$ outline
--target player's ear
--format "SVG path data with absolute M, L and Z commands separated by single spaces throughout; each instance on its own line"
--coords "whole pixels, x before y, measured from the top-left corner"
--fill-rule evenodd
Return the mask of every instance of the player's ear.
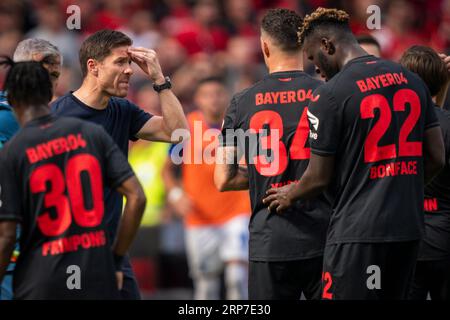
M 334 45 L 332 41 L 330 41 L 330 39 L 323 37 L 322 39 L 321 37 L 321 41 L 320 45 L 321 49 L 329 55 L 333 55 L 334 54 L 336 50 Z
M 262 48 L 265 56 L 268 58 L 270 57 L 270 53 L 269 46 L 267 43 L 268 42 L 262 41 Z
M 98 76 L 98 64 L 96 60 L 94 59 L 88 59 L 87 61 L 87 65 L 88 73 L 92 73 L 94 76 Z

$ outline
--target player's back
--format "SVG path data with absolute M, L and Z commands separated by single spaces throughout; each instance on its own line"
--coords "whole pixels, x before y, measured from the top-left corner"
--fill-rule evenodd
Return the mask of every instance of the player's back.
M 252 214 L 250 226 L 251 259 L 268 259 L 291 260 L 314 257 L 322 253 L 331 206 L 323 198 L 305 201 L 297 201 L 292 207 L 282 214 L 270 213 L 262 201 L 268 189 L 281 186 L 298 181 L 306 169 L 310 157 L 308 116 L 307 109 L 308 101 L 316 99 L 312 92 L 323 83 L 302 72 L 296 71 L 272 73 L 250 88 L 236 95 L 233 99 L 230 108 L 236 108 L 235 112 L 230 109 L 225 119 L 224 128 L 241 128 L 245 131 L 251 130 L 245 148 L 246 161 L 249 173 L 249 186 L 252 209 Z M 229 118 L 232 114 L 234 119 Z
M 319 101 L 310 104 L 310 112 L 317 118 L 318 126 L 316 130 L 312 130 L 313 152 L 325 156 L 333 154 L 336 160 L 334 180 L 329 190 L 335 199 L 328 237 L 328 243 L 365 241 L 372 242 L 416 240 L 420 238 L 423 226 L 422 204 L 424 183 L 423 146 L 424 133 L 427 128 L 437 125 L 431 99 L 424 83 L 415 75 L 398 64 L 370 56 L 364 56 L 352 60 L 345 65 L 342 70 L 315 93 L 320 95 Z
M 49 115 L 34 120 L 26 124 L 18 134 L 5 146 L 4 155 L 17 179 L 17 194 L 22 202 L 20 210 L 22 231 L 20 243 L 22 249 L 14 275 L 14 294 L 16 299 L 116 299 L 117 290 L 111 250 L 111 242 L 108 238 L 104 216 L 103 185 L 106 167 L 106 159 L 109 155 L 108 144 L 104 137 L 108 135 L 98 126 L 75 119 L 59 118 Z

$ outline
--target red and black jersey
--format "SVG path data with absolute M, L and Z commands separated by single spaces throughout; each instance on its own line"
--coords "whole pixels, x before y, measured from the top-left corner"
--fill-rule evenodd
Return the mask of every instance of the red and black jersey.
M 105 219 L 104 184 L 114 188 L 131 176 L 133 172 L 123 154 L 104 130 L 99 126 L 72 118 L 57 118 L 49 114 L 27 123 L 11 141 L 0 152 L 0 219 L 5 220 L 11 219 L 19 221 L 21 225 L 20 254 L 14 274 L 14 298 L 21 299 L 113 299 L 118 295 L 112 252 Z M 77 269 L 80 282 L 78 288 L 75 280 L 68 279 Z M 75 288 L 69 284 L 73 281 Z
M 312 258 L 322 255 L 331 207 L 323 197 L 312 200 L 296 202 L 293 207 L 281 214 L 269 212 L 266 205 L 261 202 L 269 188 L 281 186 L 298 181 L 302 176 L 308 164 L 310 153 L 308 138 L 309 133 L 307 103 L 317 98 L 312 93 L 322 82 L 314 79 L 305 73 L 298 71 L 272 73 L 253 86 L 234 96 L 225 116 L 222 134 L 226 145 L 238 145 L 240 150 L 244 150 L 249 176 L 249 183 L 252 211 L 250 222 L 250 259 L 254 261 L 285 261 Z M 241 136 L 234 140 L 233 133 L 240 129 L 247 135 L 243 140 Z
M 445 166 L 441 172 L 425 187 L 425 199 L 424 203 L 425 217 L 425 234 L 419 254 L 419 260 L 438 260 L 450 257 L 450 112 L 437 107 L 436 106 L 435 111 L 440 124 L 443 136 L 445 148 Z
M 428 89 L 419 77 L 396 63 L 371 56 L 363 56 L 350 60 L 337 75 L 313 93 L 319 98 L 309 104 L 311 136 L 310 134 L 311 152 L 320 156 L 335 156 L 334 177 L 327 193 L 334 197 L 333 210 L 326 243 L 404 241 L 421 239 L 423 229 L 424 166 L 423 161 L 423 147 L 424 133 L 427 129 L 439 125 Z

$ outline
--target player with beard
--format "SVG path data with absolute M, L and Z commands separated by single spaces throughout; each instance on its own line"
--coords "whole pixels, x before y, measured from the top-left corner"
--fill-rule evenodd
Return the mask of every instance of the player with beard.
M 282 188 L 268 190 L 264 203 L 280 215 L 298 199 L 305 199 L 318 195 L 326 189 L 326 194 L 334 199 L 324 256 L 323 292 L 322 297 L 326 299 L 403 299 L 407 297 L 417 257 L 419 243 L 423 233 L 423 200 L 425 183 L 430 181 L 444 165 L 444 148 L 442 136 L 428 89 L 417 76 L 399 64 L 369 55 L 359 46 L 348 24 L 349 16 L 343 10 L 319 8 L 305 18 L 299 36 L 306 57 L 313 62 L 328 81 L 314 92 L 318 99 L 309 103 L 311 157 L 308 167 L 299 182 Z
M 322 82 L 314 79 L 303 72 L 302 51 L 297 41 L 297 30 L 302 22 L 301 17 L 293 11 L 285 9 L 268 10 L 262 21 L 261 30 L 261 48 L 269 73 L 263 80 L 234 96 L 227 111 L 222 130 L 223 146 L 218 148 L 217 158 L 224 164 L 216 163 L 215 182 L 220 190 L 250 189 L 252 212 L 250 223 L 249 299 L 300 299 L 303 293 L 307 299 L 320 299 L 321 271 L 325 236 L 330 214 L 330 204 L 322 197 L 305 201 L 297 201 L 283 216 L 269 211 L 262 201 L 268 188 L 292 183 L 300 179 L 307 166 L 310 153 L 308 138 L 309 133 L 307 103 L 318 98 L 313 92 Z M 235 154 L 244 152 L 248 170 L 248 177 L 234 159 Z M 233 136 L 240 129 L 250 133 L 250 143 L 241 140 L 235 145 Z M 252 137 L 256 137 L 258 143 L 252 144 Z

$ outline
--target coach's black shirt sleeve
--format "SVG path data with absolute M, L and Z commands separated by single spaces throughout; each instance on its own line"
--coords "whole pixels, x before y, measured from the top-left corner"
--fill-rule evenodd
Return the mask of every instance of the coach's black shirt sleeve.
M 318 96 L 317 101 L 311 101 L 308 106 L 308 119 L 310 127 L 310 137 L 309 139 L 312 152 L 319 155 L 333 155 L 336 153 L 341 137 L 342 115 L 340 110 L 333 97 L 329 91 L 324 85 L 314 91 L 314 96 Z
M 17 178 L 14 174 L 13 162 L 7 156 L 7 147 L 0 152 L 0 220 L 21 220 L 21 205 L 19 189 L 17 183 Z
M 139 140 L 136 136 L 137 134 L 145 124 L 153 115 L 150 114 L 146 112 L 140 108 L 136 105 L 128 101 L 127 101 L 131 115 L 130 129 L 129 136 L 130 136 L 130 140 L 135 141 Z

